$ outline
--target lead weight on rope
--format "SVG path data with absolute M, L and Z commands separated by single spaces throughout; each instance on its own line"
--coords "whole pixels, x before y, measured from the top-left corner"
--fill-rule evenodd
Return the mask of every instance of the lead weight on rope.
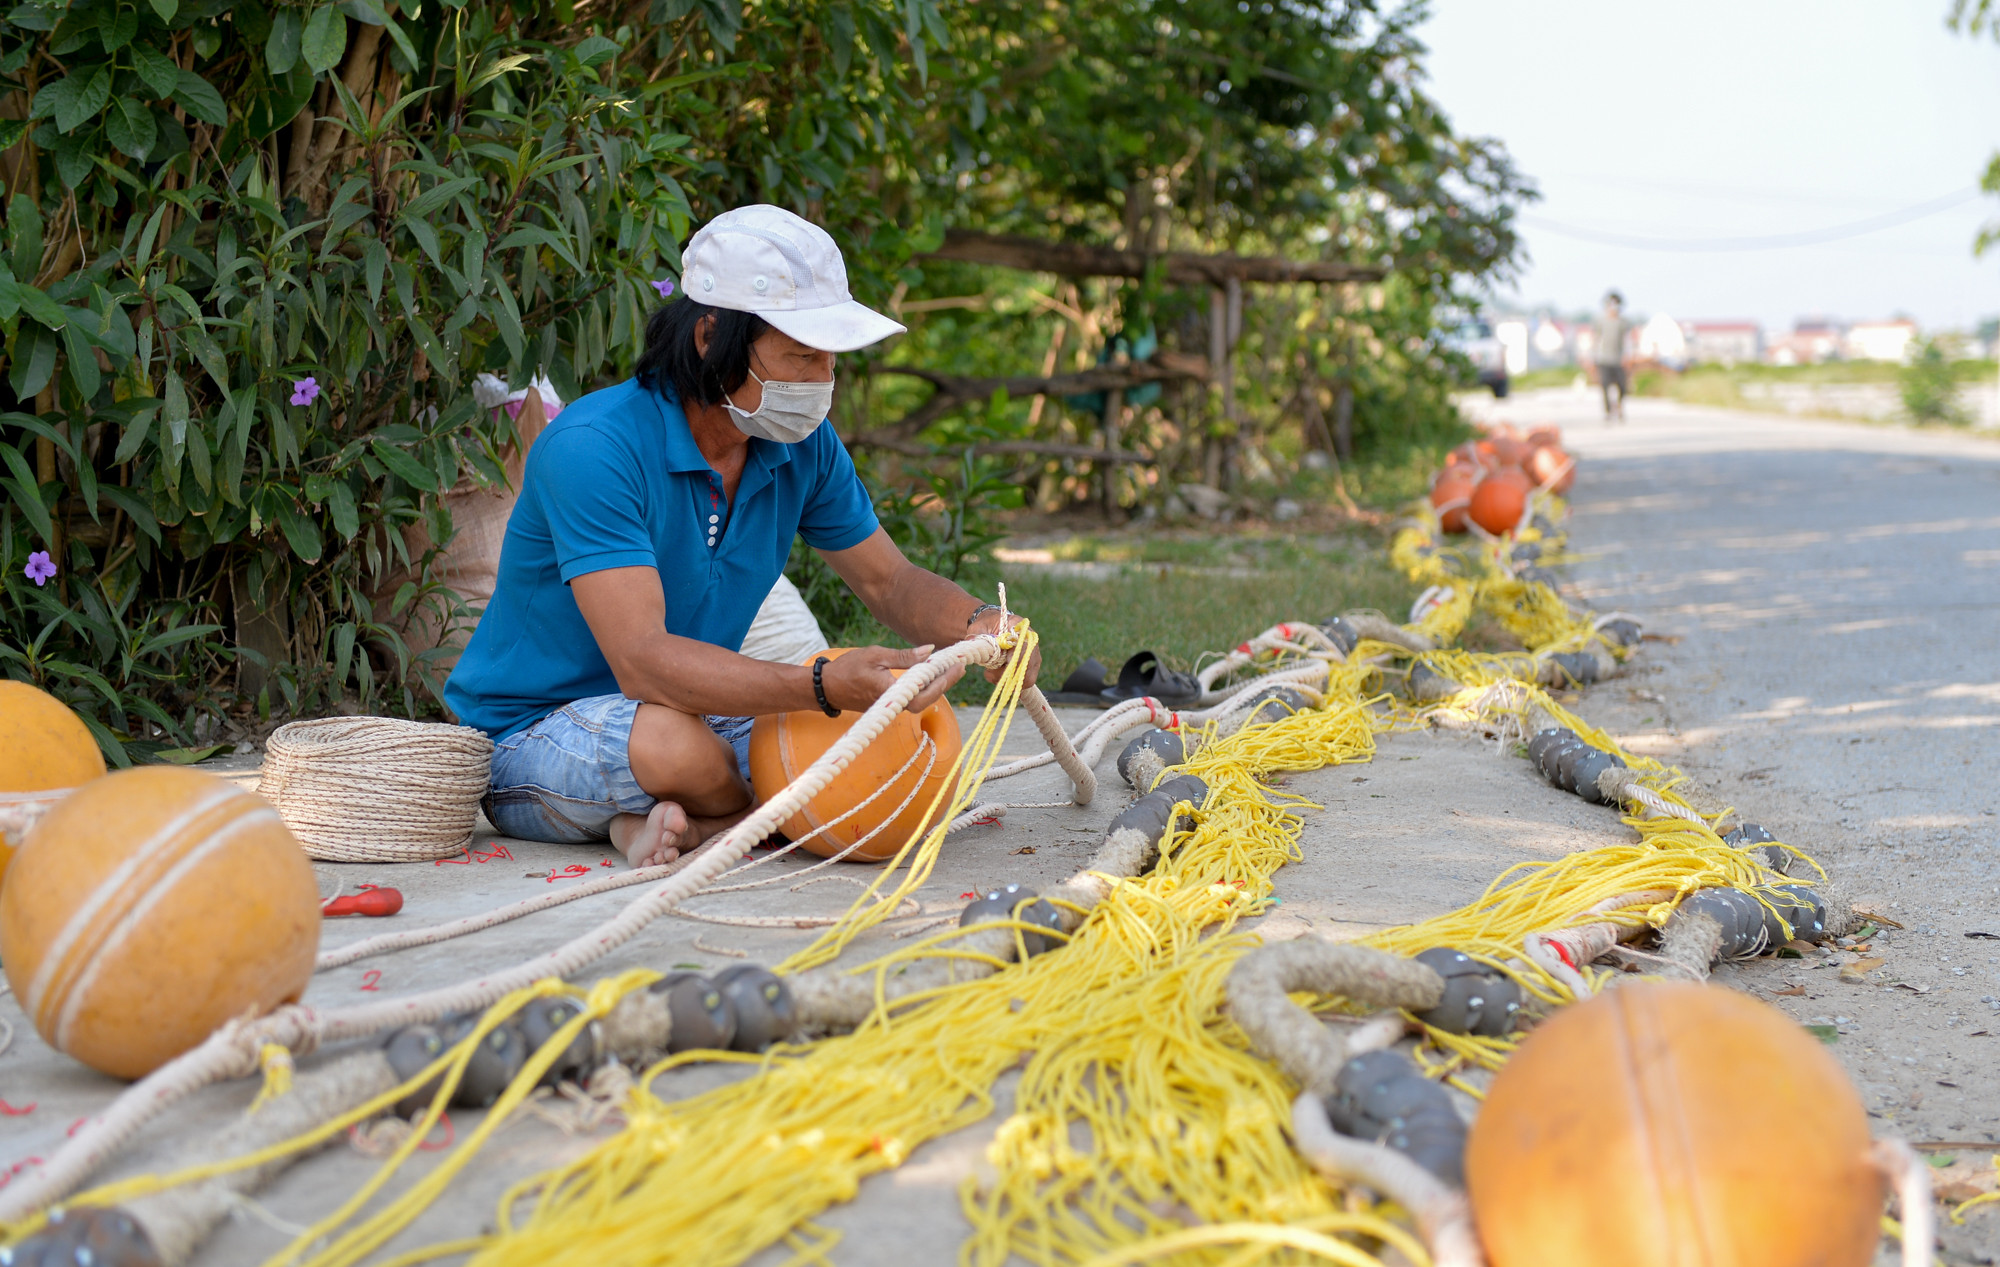
M 1038 899 L 1016 909 L 1015 918 L 1022 922 L 1037 925 L 1050 930 L 1056 935 L 1052 936 L 1022 932 L 1022 944 L 1030 958 L 1057 948 L 1068 941 L 1063 934 L 1061 911 L 1046 899 Z
M 1643 638 L 1642 626 L 1636 621 L 1621 618 L 1609 621 L 1597 630 L 1599 634 L 1617 646 L 1628 647 L 1638 644 Z
M 442 1054 L 447 1045 L 438 1029 L 430 1024 L 420 1023 L 406 1026 L 391 1033 L 383 1044 L 384 1054 L 399 1082 L 409 1080 L 431 1064 Z M 438 1081 L 434 1079 L 429 1083 L 413 1091 L 395 1106 L 393 1112 L 400 1116 L 410 1117 L 426 1108 L 435 1096 Z
M 1521 582 L 1542 584 L 1560 594 L 1562 586 L 1560 577 L 1551 569 L 1537 565 L 1530 565 L 1519 570 L 1515 575 Z
M 1137 788 L 1147 786 L 1166 768 L 1182 764 L 1187 758 L 1185 739 L 1179 732 L 1155 728 L 1138 735 L 1122 749 L 1116 763 L 1118 772 L 1128 785 Z
M 1599 783 L 1599 778 L 1604 771 L 1615 768 L 1625 768 L 1627 763 L 1616 754 L 1593 748 L 1575 758 L 1571 768 L 1571 780 L 1575 794 L 1589 802 L 1601 803 L 1604 799 Z
M 519 1026 L 529 1054 L 537 1052 L 578 1015 L 582 1007 L 572 998 L 545 996 L 530 1001 L 518 1015 Z M 543 1074 L 538 1084 L 553 1088 L 566 1080 L 581 1083 L 599 1061 L 599 1027 L 594 1021 L 583 1028 Z
M 1423 1076 L 1407 1057 L 1391 1049 L 1365 1053 L 1346 1062 L 1336 1076 L 1334 1093 L 1325 1100 L 1330 1123 L 1345 1135 L 1390 1146 L 1454 1187 L 1463 1188 L 1463 1166 L 1467 1129 L 1444 1087 Z
M 1548 782 L 1566 791 L 1573 791 L 1573 786 L 1566 783 L 1564 764 L 1589 747 L 1588 742 L 1572 732 L 1568 732 L 1543 750 L 1539 764 Z
M 1413 958 L 1434 970 L 1443 980 L 1445 987 L 1435 1007 L 1413 1015 L 1425 1024 L 1451 1033 L 1504 1037 L 1519 1028 L 1522 993 L 1518 984 L 1504 973 L 1452 948 L 1436 947 L 1421 952 Z
M 1823 897 L 1815 888 L 1802 885 L 1782 885 L 1760 890 L 1790 927 L 1791 939 L 1816 944 L 1822 943 L 1832 937 L 1827 925 L 1827 910 Z
M 1528 759 L 1539 767 L 1544 753 L 1548 747 L 1565 737 L 1574 737 L 1574 732 L 1562 727 L 1551 727 L 1539 731 L 1526 742 L 1526 752 Z
M 1311 701 L 1303 693 L 1292 687 L 1280 683 L 1266 687 L 1245 699 L 1237 710 L 1254 713 L 1266 702 L 1276 700 L 1292 712 L 1298 712 L 1311 707 Z M 1259 725 L 1282 719 L 1266 708 L 1262 713 L 1257 713 Z
M 1565 750 L 1581 745 L 1584 741 L 1570 729 L 1563 728 L 1542 731 L 1535 737 L 1540 743 L 1539 748 L 1531 747 L 1536 764 L 1548 781 L 1555 783 L 1558 778 L 1556 760 Z
M 1553 653 L 1548 658 L 1548 662 L 1558 667 L 1564 675 L 1554 685 L 1573 684 L 1579 686 L 1593 684 L 1600 679 L 1600 667 L 1596 658 L 1584 652 Z
M 1413 700 L 1420 702 L 1431 702 L 1450 698 L 1464 688 L 1461 684 L 1431 669 L 1420 661 L 1411 668 L 1408 683 L 1409 694 Z
M 692 1050 L 724 1050 L 730 1048 L 738 1024 L 733 1007 L 714 982 L 699 973 L 679 972 L 670 974 L 649 987 L 650 991 L 667 995 L 670 1028 L 666 1051 L 671 1054 Z
M 48 1223 L 41 1230 L 10 1247 L 0 1249 L 0 1267 L 163 1267 L 163 1261 L 145 1229 L 125 1211 L 116 1207 L 75 1207 L 52 1211 Z
M 1318 626 L 1321 632 L 1340 649 L 1342 656 L 1349 655 L 1360 640 L 1358 632 L 1341 616 L 1337 615 Z
M 484 1035 L 473 1050 L 451 1100 L 455 1107 L 488 1108 L 505 1090 L 526 1062 L 528 1048 L 515 1018 L 511 1017 Z M 480 1014 L 474 1013 L 446 1020 L 442 1032 L 447 1045 L 456 1045 L 479 1024 Z
M 790 1040 L 798 1030 L 798 1016 L 791 992 L 782 979 L 759 965 L 739 964 L 730 967 L 714 976 L 714 984 L 731 1006 L 736 1018 L 736 1031 L 730 1043 L 730 1049 L 742 1052 L 761 1052 L 773 1043 Z
M 1715 958 L 1726 961 L 1748 958 L 1767 952 L 1782 941 L 1781 932 L 1756 896 L 1743 890 L 1726 887 L 1712 887 L 1699 890 L 1683 900 L 1669 918 L 1669 924 L 1703 915 L 1715 920 L 1722 936 Z
M 1721 838 L 1723 844 L 1750 852 L 1765 866 L 1781 875 L 1788 874 L 1794 855 L 1778 845 L 1774 836 L 1759 824 L 1745 823 Z
M 1036 890 L 1017 883 L 1010 883 L 988 892 L 965 907 L 960 916 L 960 927 L 970 927 L 978 923 L 1012 920 L 1039 925 L 1060 934 L 1062 930 L 1061 911 L 1051 903 L 1039 899 Z M 1022 947 L 1030 958 L 1064 944 L 1063 936 L 1050 937 L 1037 933 L 1021 931 Z

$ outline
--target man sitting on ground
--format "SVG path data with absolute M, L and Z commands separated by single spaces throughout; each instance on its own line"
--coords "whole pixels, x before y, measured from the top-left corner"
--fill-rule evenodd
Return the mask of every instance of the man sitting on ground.
M 863 348 L 905 328 L 851 299 L 840 251 L 826 231 L 781 208 L 757 205 L 724 213 L 696 234 L 683 253 L 682 294 L 652 316 L 635 378 L 576 400 L 535 439 L 502 549 L 496 591 L 446 686 L 446 703 L 495 742 L 486 815 L 506 836 L 578 844 L 609 838 L 634 867 L 664 863 L 742 818 L 752 805 L 746 752 L 754 716 L 809 709 L 864 710 L 935 647 L 1000 629 L 1001 611 L 908 560 L 880 527 L 848 453 L 829 424 L 837 353 Z M 787 562 L 795 534 L 814 547 L 882 623 L 917 649 L 862 648 L 815 668 L 753 660 L 737 653 L 755 614 Z M 919 694 L 910 711 L 929 706 L 956 676 Z

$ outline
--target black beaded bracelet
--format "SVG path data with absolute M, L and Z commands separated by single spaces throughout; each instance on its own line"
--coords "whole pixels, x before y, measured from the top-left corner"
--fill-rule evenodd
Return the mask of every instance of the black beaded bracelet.
M 820 656 L 813 663 L 813 688 L 816 699 L 825 714 L 830 717 L 839 717 L 842 711 L 832 706 L 824 690 L 822 674 L 824 666 L 830 662 L 830 657 Z

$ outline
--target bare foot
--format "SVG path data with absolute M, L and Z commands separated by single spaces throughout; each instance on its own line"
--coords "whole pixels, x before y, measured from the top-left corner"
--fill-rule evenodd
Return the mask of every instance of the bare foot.
M 619 814 L 612 820 L 609 830 L 612 843 L 635 869 L 666 864 L 676 859 L 689 834 L 689 818 L 678 804 L 661 800 L 647 815 Z

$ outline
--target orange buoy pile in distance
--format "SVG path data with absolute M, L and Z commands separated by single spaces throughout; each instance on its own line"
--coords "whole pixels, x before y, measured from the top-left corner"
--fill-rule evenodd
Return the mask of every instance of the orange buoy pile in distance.
M 1465 1169 L 1474 1216 L 1492 1267 L 1671 1267 L 1696 1262 L 1722 1267 L 1863 1267 L 1873 1261 L 1885 1184 L 1872 1159 L 1866 1109 L 1839 1063 L 1800 1025 L 1770 1006 L 1723 987 L 1682 983 L 1632 983 L 1563 1010 L 1530 1032 L 1494 1080 L 1468 1138 Z M 1782 1172 L 1783 1200 L 1773 1200 L 1771 1184 Z
M 1490 429 L 1485 436 L 1455 448 L 1433 480 L 1429 501 L 1439 516 L 1441 528 L 1448 533 L 1464 532 L 1472 522 L 1488 533 L 1504 536 L 1520 524 L 1533 491 L 1545 488 L 1564 495 L 1574 483 L 1575 459 L 1561 448 L 1559 428 L 1543 425 L 1526 431 L 1504 425 Z
M 877 833 L 848 858 L 875 862 L 895 855 L 916 830 L 934 800 L 948 804 L 953 770 L 962 745 L 957 719 L 948 702 L 941 698 L 916 716 L 904 711 L 820 792 L 780 827 L 785 835 L 821 857 L 837 854 L 872 832 Z M 750 756 L 753 789 L 760 804 L 785 787 L 844 736 L 862 714 L 849 711 L 836 718 L 815 710 L 757 717 L 752 733 Z M 821 654 L 835 659 L 850 649 L 832 649 L 806 659 L 808 665 Z
M 227 1021 L 298 1000 L 312 976 L 320 931 L 320 899 L 310 862 L 270 802 L 215 776 L 180 767 L 146 765 L 97 778 L 61 801 L 27 834 L 0 895 L 0 965 L 23 1009 L 45 1042 L 95 1069 L 120 1078 L 139 1078 L 198 1044 Z
M 0 799 L 39 799 L 36 795 L 73 789 L 105 774 L 106 765 L 100 749 L 80 717 L 56 697 L 25 683 L 0 678 Z M 21 842 L 0 831 L 0 885 L 4 885 L 11 857 Z

